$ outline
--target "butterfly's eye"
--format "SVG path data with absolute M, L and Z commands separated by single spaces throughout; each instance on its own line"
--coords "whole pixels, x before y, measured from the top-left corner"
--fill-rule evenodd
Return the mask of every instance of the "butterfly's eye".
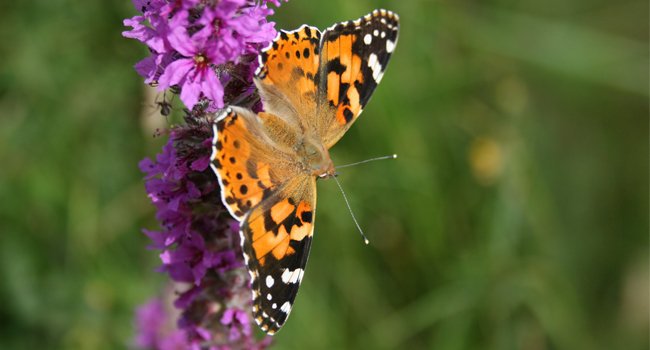
M 304 147 L 304 158 L 307 164 L 311 170 L 316 170 L 321 168 L 324 158 L 322 153 L 319 148 L 315 145 L 311 143 L 306 143 Z
M 331 167 L 331 162 L 328 157 L 324 148 L 318 144 L 313 142 L 309 142 L 309 140 L 305 140 L 302 144 L 299 151 L 306 171 L 313 174 L 320 174 L 324 172 Z
M 312 143 L 306 143 L 304 149 L 305 155 L 309 157 L 320 154 L 320 152 L 318 148 Z

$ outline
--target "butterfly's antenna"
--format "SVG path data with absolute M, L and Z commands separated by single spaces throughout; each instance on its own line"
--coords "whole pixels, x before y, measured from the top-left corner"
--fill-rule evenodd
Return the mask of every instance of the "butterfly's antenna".
M 345 194 L 341 185 L 335 175 L 333 178 L 338 186 L 342 194 L 346 204 L 353 219 L 353 220 L 357 227 L 363 239 L 365 244 L 369 244 L 369 241 L 363 232 L 352 210 L 346 195 Z
M 391 155 L 383 156 L 369 159 L 357 162 L 339 166 L 335 167 L 338 169 L 357 165 L 373 161 L 389 159 L 395 159 L 397 158 L 397 154 L 393 154 Z

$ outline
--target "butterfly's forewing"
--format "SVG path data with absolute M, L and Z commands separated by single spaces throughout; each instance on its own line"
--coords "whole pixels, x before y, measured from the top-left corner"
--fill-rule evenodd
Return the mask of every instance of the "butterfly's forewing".
M 303 276 L 312 240 L 316 205 L 316 189 L 315 178 L 308 176 L 299 176 L 289 181 L 288 185 L 276 195 L 264 201 L 252 210 L 242 223 L 241 230 L 242 238 L 247 243 L 243 245 L 246 261 L 252 276 L 254 318 L 260 327 L 269 334 L 274 334 L 285 322 L 290 312 Z
M 295 170 L 291 165 L 291 155 L 281 149 L 267 134 L 258 116 L 248 110 L 237 107 L 229 107 L 221 113 L 215 122 L 214 127 L 213 152 L 211 160 L 211 165 L 218 177 L 221 187 L 222 201 L 233 217 L 241 221 L 247 212 L 270 195 L 290 178 Z M 281 167 L 277 165 L 286 165 Z
M 320 54 L 319 77 L 320 105 L 331 106 L 332 112 L 324 116 L 319 128 L 324 145 L 329 148 L 337 142 L 359 116 L 382 77 L 397 42 L 399 27 L 399 19 L 397 15 L 387 10 L 375 10 L 370 14 L 353 21 L 343 22 L 330 27 L 322 34 Z
M 263 50 L 259 57 L 260 66 L 256 73 L 256 82 L 263 100 L 265 111 L 275 114 L 297 124 L 301 124 L 306 116 L 313 115 L 316 108 L 317 79 L 319 59 L 319 49 L 321 34 L 317 28 L 304 25 L 298 29 L 290 32 L 281 30 L 278 35 L 269 47 Z

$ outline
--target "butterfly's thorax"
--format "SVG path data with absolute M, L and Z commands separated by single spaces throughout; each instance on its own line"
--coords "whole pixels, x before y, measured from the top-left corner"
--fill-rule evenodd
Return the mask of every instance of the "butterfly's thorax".
M 328 152 L 327 150 L 320 141 L 313 137 L 305 137 L 300 143 L 296 145 L 296 152 L 301 160 L 301 166 L 303 171 L 308 174 L 320 177 L 326 176 L 330 176 L 334 174 L 334 167 Z
M 321 177 L 325 175 L 334 175 L 334 168 L 329 153 L 323 143 L 316 129 L 307 129 L 305 126 L 295 125 L 299 123 L 292 123 L 290 118 L 286 119 L 272 113 L 264 112 L 260 112 L 259 115 L 265 134 L 278 148 L 287 154 L 293 154 L 292 158 L 297 162 L 301 172 L 307 174 Z

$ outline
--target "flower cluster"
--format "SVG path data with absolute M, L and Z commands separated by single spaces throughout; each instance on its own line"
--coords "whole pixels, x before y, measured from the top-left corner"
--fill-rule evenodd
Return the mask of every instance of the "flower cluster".
M 169 140 L 155 161 L 146 158 L 140 162 L 140 168 L 146 174 L 145 185 L 149 197 L 157 210 L 156 216 L 162 227 L 158 231 L 144 230 L 145 234 L 151 238 L 153 248 L 161 250 L 160 257 L 163 263 L 159 270 L 169 274 L 174 282 L 173 292 L 178 295 L 173 305 L 179 310 L 178 329 L 169 326 L 171 317 L 163 309 L 160 302 L 154 300 L 140 309 L 137 316 L 139 332 L 136 343 L 145 348 L 154 349 L 177 348 L 200 349 L 251 348 L 265 348 L 271 339 L 258 342 L 253 336 L 249 311 L 251 296 L 248 273 L 242 262 L 237 222 L 230 219 L 219 198 L 219 189 L 209 165 L 210 143 L 210 127 L 206 120 L 171 130 Z
M 132 29 L 123 33 L 125 37 L 136 39 L 145 44 L 149 49 L 150 55 L 135 65 L 136 71 L 145 78 L 145 83 L 157 85 L 160 91 L 176 86 L 180 91 L 180 98 L 190 110 L 202 99 L 206 99 L 213 110 L 224 106 L 224 95 L 226 87 L 233 78 L 251 81 L 256 62 L 250 58 L 255 56 L 263 46 L 273 39 L 276 34 L 273 23 L 265 19 L 274 12 L 268 6 L 268 1 L 278 6 L 280 0 L 255 1 L 247 0 L 133 0 L 135 7 L 141 14 L 125 20 L 124 24 Z
M 212 135 L 211 123 L 217 110 L 227 104 L 235 103 L 251 108 L 257 100 L 251 76 L 257 67 L 256 55 L 275 35 L 274 23 L 265 18 L 273 13 L 268 4 L 280 5 L 280 0 L 132 0 L 140 14 L 123 22 L 132 29 L 122 33 L 125 37 L 137 39 L 148 47 L 150 55 L 135 65 L 136 71 L 145 78 L 145 83 L 179 94 L 186 107 L 185 124 L 168 130 L 169 140 L 154 160 L 146 158 L 138 164 L 145 175 L 145 189 L 156 210 L 161 229 L 143 231 L 152 241 L 150 248 L 159 250 L 162 264 L 159 270 L 169 275 L 172 282 L 166 293 L 139 308 L 136 313 L 136 347 L 147 349 L 264 349 L 270 344 L 270 336 L 257 341 L 252 330 L 250 283 L 240 246 L 237 221 L 232 220 L 221 202 L 218 181 L 209 167 Z

